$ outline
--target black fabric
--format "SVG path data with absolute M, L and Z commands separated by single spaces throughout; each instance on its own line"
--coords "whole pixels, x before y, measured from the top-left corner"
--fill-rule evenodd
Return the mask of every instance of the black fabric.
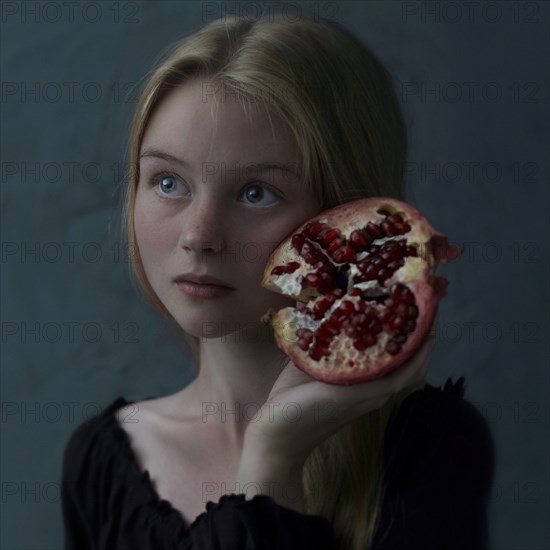
M 141 472 L 130 445 L 129 437 L 116 421 L 115 410 L 132 403 L 119 397 L 99 415 L 80 424 L 71 435 L 64 452 L 62 472 L 62 508 L 65 530 L 65 550 L 285 550 L 296 549 L 337 550 L 333 528 L 326 518 L 297 512 L 279 505 L 268 495 L 258 495 L 247 501 L 244 494 L 226 494 L 216 502 L 207 502 L 204 511 L 189 526 L 170 503 L 159 498 L 147 471 Z M 493 440 L 487 423 L 473 405 L 464 399 L 464 377 L 454 383 L 448 379 L 444 388 L 426 387 L 409 395 L 393 415 L 387 428 L 384 449 L 384 499 L 372 550 L 484 550 L 488 549 L 487 504 L 493 479 L 494 459 Z

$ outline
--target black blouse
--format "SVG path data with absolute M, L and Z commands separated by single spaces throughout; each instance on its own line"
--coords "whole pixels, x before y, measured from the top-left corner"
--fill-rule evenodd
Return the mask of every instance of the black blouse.
M 61 501 L 65 532 L 65 550 L 284 550 L 297 549 L 334 550 L 338 548 L 331 523 L 325 517 L 300 513 L 280 505 L 268 495 L 257 495 L 247 501 L 244 494 L 225 494 L 216 502 L 208 501 L 203 512 L 189 525 L 169 502 L 158 497 L 148 471 L 141 471 L 131 447 L 128 435 L 117 422 L 114 412 L 132 402 L 119 397 L 100 414 L 81 423 L 70 436 L 63 455 Z M 384 448 L 384 498 L 372 550 L 485 550 L 489 547 L 487 517 L 487 509 L 494 473 L 494 446 L 489 426 L 473 404 L 464 399 L 464 377 L 454 384 L 450 378 L 442 389 L 427 385 L 409 395 L 392 416 L 386 430 Z

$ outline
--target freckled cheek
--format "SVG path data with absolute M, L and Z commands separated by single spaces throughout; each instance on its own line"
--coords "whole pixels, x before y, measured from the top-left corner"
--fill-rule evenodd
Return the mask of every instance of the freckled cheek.
M 169 245 L 169 237 L 163 224 L 155 217 L 153 212 L 145 210 L 139 202 L 136 202 L 136 207 L 134 213 L 134 225 L 137 243 L 144 266 L 148 273 L 150 265 L 160 265 L 160 261 L 166 250 Z

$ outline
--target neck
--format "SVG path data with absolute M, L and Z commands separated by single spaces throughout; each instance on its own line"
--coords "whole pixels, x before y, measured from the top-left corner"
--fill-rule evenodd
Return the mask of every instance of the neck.
M 263 323 L 254 328 L 213 339 L 202 339 L 200 345 L 199 375 L 180 393 L 181 405 L 188 411 L 191 406 L 191 415 L 217 430 L 221 430 L 231 443 L 241 442 L 248 425 L 268 397 L 272 387 L 284 367 L 287 357 L 278 347 L 274 338 L 272 328 Z

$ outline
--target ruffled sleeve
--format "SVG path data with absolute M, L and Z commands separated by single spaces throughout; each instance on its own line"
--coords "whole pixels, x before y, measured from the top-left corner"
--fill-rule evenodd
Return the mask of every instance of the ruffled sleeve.
M 454 383 L 449 378 L 443 388 L 427 387 L 408 396 L 394 414 L 387 427 L 384 451 L 385 479 L 385 494 L 379 527 L 373 546 L 374 550 L 442 550 L 485 550 L 489 547 L 487 513 L 488 503 L 493 481 L 495 456 L 493 439 L 487 422 L 473 404 L 464 399 L 464 376 Z
M 114 414 L 118 408 L 130 403 L 119 398 L 100 415 L 81 424 L 70 437 L 64 452 L 62 474 L 62 508 L 65 532 L 65 550 L 278 550 L 313 548 L 321 550 L 337 550 L 331 523 L 325 517 L 303 514 L 282 506 L 268 495 L 258 495 L 247 501 L 244 494 L 226 494 L 216 502 L 207 501 L 204 511 L 188 526 L 180 513 L 169 502 L 158 497 L 147 470 L 141 472 L 133 454 L 127 433 L 119 426 Z

